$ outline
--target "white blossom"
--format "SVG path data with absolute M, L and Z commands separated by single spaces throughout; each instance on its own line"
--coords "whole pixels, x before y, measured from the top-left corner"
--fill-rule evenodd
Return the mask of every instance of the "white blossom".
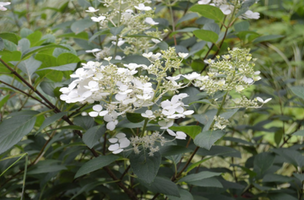
M 208 4 L 212 1 L 210 0 L 201 0 L 196 3 L 200 4 Z
M 260 17 L 260 13 L 251 11 L 252 10 L 247 10 L 249 11 L 246 11 L 243 15 L 245 19 L 259 19 Z
M 101 16 L 97 17 L 91 17 L 92 21 L 97 22 L 101 22 L 105 20 L 107 18 L 104 16 Z
M 99 9 L 95 9 L 94 7 L 89 7 L 88 10 L 85 11 L 87 12 L 93 13 L 99 11 Z
M 143 11 L 147 11 L 152 10 L 152 8 L 148 6 L 145 6 L 145 5 L 141 3 L 142 4 L 137 5 L 139 6 L 133 6 L 137 9 Z
M 127 136 L 123 133 L 118 133 L 114 138 L 110 138 L 109 141 L 111 143 L 115 143 L 111 145 L 107 148 L 114 154 L 117 154 L 123 151 L 123 149 L 129 146 L 130 144 L 130 140 L 125 137 Z
M 173 131 L 169 129 L 165 130 L 172 136 L 173 136 L 177 139 L 185 140 L 187 136 L 184 132 L 180 131 L 177 131 L 176 133 Z
M 100 105 L 95 105 L 94 104 L 93 109 L 95 111 L 89 112 L 89 116 L 94 117 L 100 116 L 104 116 L 109 113 L 107 112 L 109 111 L 102 111 L 103 107 Z
M 151 25 L 156 25 L 160 23 L 154 21 L 151 17 L 147 17 L 145 20 L 145 22 Z
M 257 97 L 256 100 L 264 104 L 270 101 L 272 98 L 269 98 L 264 101 L 261 97 Z

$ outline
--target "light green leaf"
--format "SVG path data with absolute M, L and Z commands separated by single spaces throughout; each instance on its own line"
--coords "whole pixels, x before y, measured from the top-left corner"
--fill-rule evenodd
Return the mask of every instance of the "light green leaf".
M 200 126 L 192 125 L 190 126 L 186 126 L 170 127 L 171 130 L 176 131 L 180 131 L 184 132 L 188 135 L 193 139 L 202 131 L 202 128 Z
M 10 96 L 9 94 L 1 97 L 0 98 L 0 110 L 2 108 L 5 103 L 9 100 Z
M 246 31 L 249 30 L 250 25 L 248 21 L 244 21 L 234 24 L 234 28 L 236 32 L 242 31 Z
M 176 24 L 178 24 L 182 22 L 187 21 L 192 19 L 197 18 L 199 17 L 197 13 L 189 13 L 185 15 L 176 22 Z
M 161 162 L 161 155 L 159 152 L 155 152 L 153 156 L 149 156 L 147 152 L 148 151 L 142 151 L 138 154 L 133 153 L 130 155 L 130 159 L 131 167 L 135 175 L 140 179 L 148 184 L 152 183 L 154 180 L 156 176 L 160 166 Z
M 179 180 L 178 182 L 185 182 L 190 183 L 196 181 L 198 181 L 208 178 L 221 175 L 221 173 L 207 171 L 203 171 L 195 174 L 191 174 L 184 177 Z
M 255 43 L 263 42 L 276 39 L 282 38 L 285 36 L 281 35 L 265 35 L 267 36 L 262 36 L 257 38 L 252 42 Z
M 71 64 L 60 65 L 62 66 L 48 67 L 37 70 L 38 71 L 50 70 L 61 71 L 74 71 L 77 66 L 77 63 L 69 63 Z
M 34 32 L 30 29 L 26 28 L 22 28 L 20 32 L 20 36 L 23 38 L 24 38 L 33 33 Z
M 302 99 L 304 100 L 304 87 L 300 86 L 292 86 L 294 87 L 290 87 L 291 91 L 296 95 Z
M 220 130 L 216 130 L 214 131 L 204 131 L 197 135 L 194 140 L 194 143 L 198 146 L 205 149 L 210 150 L 213 144 L 219 139 L 226 134 L 222 131 Z
M 73 33 L 68 33 L 62 34 L 56 37 L 63 38 L 76 38 L 86 40 L 88 39 L 88 33 L 86 32 L 81 32 L 77 34 Z
M 31 111 L 20 111 L 22 112 L 18 112 L 18 115 L 14 115 L 10 118 L 3 121 L 0 125 L 0 154 L 6 151 L 12 147 L 16 144 L 26 135 L 32 130 L 36 121 L 36 117 L 34 116 L 39 112 Z
M 60 48 L 69 50 L 68 48 L 61 45 L 51 44 L 43 46 L 41 46 L 33 47 L 29 49 L 22 53 L 22 58 L 23 60 L 28 58 L 33 54 L 42 50 L 50 49 L 55 48 Z
M 22 38 L 22 39 L 18 41 L 18 50 L 22 52 L 22 53 L 26 51 L 30 48 L 30 41 L 26 38 Z
M 203 16 L 210 19 L 211 19 L 222 22 L 221 21 L 223 20 L 224 16 L 223 12 L 217 7 L 209 5 L 195 5 L 190 8 L 190 11 L 195 12 L 197 12 Z
M 21 38 L 19 36 L 13 33 L 7 32 L 2 32 L 4 33 L 0 33 L 0 37 L 3 39 L 5 39 L 16 44 L 16 45 L 18 44 L 18 40 Z
M 103 167 L 108 165 L 115 161 L 118 157 L 119 156 L 112 155 L 109 155 L 105 156 L 100 156 L 89 161 L 82 165 L 75 175 L 74 178 L 77 178 L 84 175 L 97 170 L 103 168 Z
M 89 18 L 83 18 L 85 19 L 78 20 L 71 25 L 71 30 L 76 34 L 78 34 L 88 28 L 95 24 L 95 22 L 94 22 Z
M 196 37 L 202 40 L 209 42 L 216 43 L 218 39 L 218 35 L 214 32 L 209 30 L 196 30 L 193 32 Z

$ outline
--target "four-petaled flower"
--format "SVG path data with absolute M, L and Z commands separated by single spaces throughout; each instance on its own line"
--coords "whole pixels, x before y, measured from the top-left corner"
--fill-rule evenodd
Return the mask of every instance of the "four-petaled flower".
M 112 151 L 113 154 L 117 154 L 123 151 L 123 149 L 129 146 L 130 144 L 130 140 L 127 139 L 125 134 L 123 133 L 118 133 L 114 138 L 110 138 L 109 141 L 110 143 L 114 143 L 107 148 L 111 151 Z

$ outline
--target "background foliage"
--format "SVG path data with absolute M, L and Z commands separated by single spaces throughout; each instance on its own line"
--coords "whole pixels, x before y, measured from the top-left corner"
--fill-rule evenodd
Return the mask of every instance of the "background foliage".
M 183 61 L 182 74 L 192 71 L 201 72 L 206 66 L 202 60 L 227 53 L 227 47 L 251 48 L 252 56 L 257 58 L 256 68 L 261 71 L 262 79 L 246 91 L 248 97 L 273 98 L 269 103 L 258 109 L 243 109 L 226 115 L 233 116 L 224 134 L 220 131 L 214 131 L 212 137 L 196 142 L 189 137 L 195 138 L 208 123 L 215 113 L 199 90 L 193 87 L 189 87 L 183 91 L 190 95 L 187 104 L 192 103 L 190 108 L 194 109 L 199 107 L 201 111 L 189 118 L 177 122 L 176 131 L 181 130 L 189 135 L 186 141 L 180 140 L 164 147 L 152 157 L 145 154 L 132 154 L 114 155 L 108 152 L 107 133 L 101 122 L 88 116 L 82 116 L 80 112 L 92 110 L 90 105 L 67 104 L 59 99 L 60 94 L 59 89 L 67 85 L 71 74 L 85 62 L 96 59 L 84 51 L 104 47 L 106 37 L 117 33 L 113 30 L 101 30 L 97 24 L 93 22 L 85 11 L 90 6 L 106 10 L 99 1 L 80 0 L 58 1 L 30 0 L 12 0 L 8 10 L 0 13 L 0 56 L 2 61 L 0 65 L 0 106 L 1 110 L 0 139 L 0 199 L 88 199 L 219 199 L 223 200 L 242 199 L 257 199 L 284 200 L 303 199 L 303 186 L 304 176 L 302 172 L 304 164 L 303 149 L 304 91 L 303 87 L 304 21 L 304 2 L 300 0 L 262 0 L 250 8 L 261 13 L 260 20 L 239 20 L 227 31 L 216 22 L 220 15 L 212 17 L 188 10 L 195 1 L 178 1 L 170 7 L 156 2 L 156 20 L 158 29 L 167 31 L 163 41 L 155 46 L 155 50 L 166 49 L 170 46 L 175 46 L 177 52 L 189 53 L 192 57 Z M 141 121 L 136 115 L 130 115 L 120 127 L 127 132 L 138 129 L 143 124 L 131 123 Z M 131 55 L 125 57 L 121 62 L 142 64 L 143 56 Z M 220 37 L 219 43 L 218 49 L 215 44 Z M 197 143 L 206 148 L 197 148 Z M 208 25 L 211 19 L 216 21 Z

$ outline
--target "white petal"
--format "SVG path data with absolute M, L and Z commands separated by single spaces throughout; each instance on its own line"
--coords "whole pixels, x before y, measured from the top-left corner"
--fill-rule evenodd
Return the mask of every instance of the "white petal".
M 176 134 L 176 139 L 180 139 L 185 140 L 187 136 L 184 132 L 180 131 L 177 131 Z
M 90 112 L 89 111 L 89 115 L 92 117 L 97 117 L 99 113 L 94 111 Z
M 119 149 L 117 150 L 112 152 L 113 154 L 117 154 L 123 151 L 123 149 Z
M 93 108 L 94 111 L 100 112 L 101 111 L 103 107 L 100 105 L 94 105 Z
M 120 149 L 119 148 L 119 144 L 112 144 L 114 145 L 110 145 L 108 148 L 108 150 L 113 151 Z
M 107 129 L 113 131 L 114 130 L 116 126 L 115 122 L 111 121 L 112 122 L 108 122 L 106 126 Z
M 265 100 L 264 103 L 270 102 L 269 101 L 273 98 L 269 98 Z
M 129 146 L 130 145 L 130 141 L 126 138 L 123 138 L 119 140 L 120 146 L 120 148 L 125 148 Z
M 109 142 L 114 143 L 115 143 L 119 140 L 116 138 L 111 138 L 110 137 Z
M 169 133 L 167 134 L 171 134 L 170 135 L 175 137 L 176 135 L 177 134 L 173 131 L 169 129 L 165 130 Z
M 115 137 L 119 139 L 125 138 L 126 136 L 126 134 L 122 133 L 118 133 Z

